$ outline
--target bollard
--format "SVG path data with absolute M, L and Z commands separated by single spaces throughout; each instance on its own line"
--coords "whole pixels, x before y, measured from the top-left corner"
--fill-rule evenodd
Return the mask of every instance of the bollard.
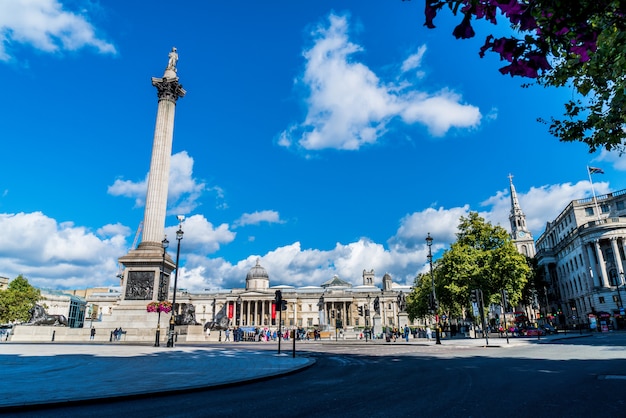
M 53 330 L 51 341 L 54 342 L 55 340 L 55 332 L 57 331 Z

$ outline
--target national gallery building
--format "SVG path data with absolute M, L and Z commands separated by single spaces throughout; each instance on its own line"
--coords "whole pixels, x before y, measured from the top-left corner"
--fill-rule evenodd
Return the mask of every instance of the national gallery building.
M 383 276 L 378 287 L 374 270 L 362 270 L 362 284 L 355 286 L 335 276 L 319 286 L 296 287 L 284 285 L 270 286 L 270 277 L 266 269 L 257 262 L 246 275 L 244 288 L 192 292 L 179 288 L 176 297 L 176 313 L 182 317 L 187 314 L 187 323 L 176 329 L 197 325 L 209 327 L 217 323 L 224 324 L 224 317 L 228 327 L 253 327 L 277 329 L 280 322 L 282 329 L 302 328 L 306 330 L 318 329 L 334 332 L 336 328 L 348 332 L 370 327 L 377 333 L 381 333 L 384 327 L 425 326 L 424 319 L 409 320 L 405 309 L 406 297 L 411 291 L 411 286 L 395 284 L 388 273 Z M 115 313 L 125 309 L 121 288 L 98 288 L 72 292 L 73 296 L 81 297 L 85 302 L 84 328 L 113 329 L 122 326 L 128 332 L 127 339 L 133 339 L 133 325 Z M 277 290 L 282 294 L 283 310 L 275 303 Z M 161 328 L 166 329 L 170 315 L 162 315 Z M 153 331 L 157 320 L 155 316 L 153 321 L 147 323 L 147 328 Z M 156 314 L 147 314 L 144 309 L 144 316 Z

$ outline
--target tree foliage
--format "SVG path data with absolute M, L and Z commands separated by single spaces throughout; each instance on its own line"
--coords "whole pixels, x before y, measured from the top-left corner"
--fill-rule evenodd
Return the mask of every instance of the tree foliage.
M 458 39 L 467 39 L 475 36 L 472 21 L 485 20 L 496 25 L 498 19 L 507 20 L 515 36 L 496 38 L 490 34 L 479 52 L 481 58 L 488 50 L 497 54 L 508 64 L 499 69 L 502 74 L 532 78 L 540 85 L 560 87 L 569 85 L 579 96 L 565 103 L 564 117 L 558 119 L 553 117 L 549 123 L 549 132 L 564 142 L 579 141 L 585 143 L 592 153 L 599 148 L 624 152 L 626 114 L 626 3 L 619 0 L 425 0 L 425 27 L 434 28 L 434 20 L 442 9 L 447 8 L 455 15 L 462 15 L 462 20 L 452 33 Z
M 27 279 L 20 275 L 9 283 L 8 289 L 4 291 L 0 291 L 0 323 L 7 323 L 13 321 L 23 322 L 29 320 L 30 316 L 29 311 L 41 297 L 40 290 L 30 285 Z
M 433 266 L 433 274 L 435 282 L 435 290 L 440 308 L 439 312 L 444 313 L 451 317 L 458 317 L 470 308 L 470 294 L 473 289 L 482 289 L 485 303 L 501 303 L 501 290 L 506 290 L 511 304 L 515 304 L 523 299 L 523 291 L 532 275 L 532 271 L 525 256 L 519 253 L 505 229 L 487 222 L 475 212 L 471 212 L 468 217 L 461 217 L 458 229 L 457 239 Z M 414 289 L 407 300 L 408 306 L 407 311 L 411 319 L 428 315 L 428 300 L 432 285 L 430 274 L 421 274 L 416 278 Z

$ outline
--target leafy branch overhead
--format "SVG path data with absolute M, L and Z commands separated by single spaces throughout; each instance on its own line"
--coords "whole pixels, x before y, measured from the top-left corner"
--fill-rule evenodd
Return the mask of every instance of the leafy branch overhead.
M 557 87 L 570 86 L 578 96 L 564 104 L 565 111 L 562 119 L 552 118 L 548 123 L 550 133 L 565 142 L 584 142 L 592 153 L 600 148 L 623 152 L 624 147 L 626 115 L 624 111 L 626 103 L 626 33 L 626 2 L 616 0 L 425 0 L 425 27 L 434 28 L 437 15 L 445 8 L 462 19 L 452 33 L 458 39 L 467 39 L 476 36 L 472 24 L 481 19 L 496 25 L 499 19 L 505 20 L 511 28 L 511 36 L 497 37 L 489 35 L 479 53 L 482 58 L 489 51 L 497 54 L 507 64 L 500 68 L 500 73 L 534 79 L 539 85 Z

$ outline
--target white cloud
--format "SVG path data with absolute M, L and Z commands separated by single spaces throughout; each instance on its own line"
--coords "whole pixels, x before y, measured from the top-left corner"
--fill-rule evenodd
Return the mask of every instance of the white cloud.
M 110 43 L 103 40 L 98 37 L 94 28 L 85 16 L 65 10 L 62 4 L 56 0 L 1 0 L 0 5 L 0 61 L 8 61 L 12 58 L 7 50 L 8 46 L 16 44 L 27 44 L 44 52 L 56 52 L 60 50 L 76 50 L 86 47 L 93 47 L 101 53 L 116 53 L 115 47 Z
M 198 207 L 198 200 L 201 196 L 203 192 L 207 190 L 206 185 L 193 177 L 193 169 L 194 161 L 185 150 L 171 156 L 168 192 L 168 213 L 176 215 L 181 214 L 185 215 L 191 212 Z M 117 179 L 112 185 L 108 187 L 108 193 L 114 196 L 121 196 L 134 198 L 136 207 L 140 207 L 145 205 L 145 198 L 147 189 L 148 173 L 143 180 L 139 182 L 135 182 L 128 180 Z M 218 186 L 209 190 L 215 191 L 218 199 L 223 198 L 223 192 Z
M 285 223 L 280 218 L 280 216 L 278 212 L 271 210 L 265 210 L 261 211 L 257 211 L 253 213 L 245 213 L 234 223 L 237 227 L 241 226 L 250 225 L 257 225 L 263 222 L 272 223 Z
M 181 242 L 180 287 L 192 290 L 241 288 L 245 286 L 245 277 L 258 258 L 270 274 L 270 285 L 286 284 L 296 286 L 319 285 L 336 274 L 354 285 L 362 284 L 362 270 L 375 269 L 378 285 L 384 273 L 390 273 L 395 283 L 412 284 L 415 274 L 428 271 L 426 237 L 429 232 L 434 239 L 432 251 L 437 256 L 455 240 L 459 218 L 468 215 L 471 210 L 479 212 L 484 218 L 509 230 L 510 197 L 507 188 L 484 200 L 480 209 L 467 206 L 448 208 L 429 208 L 403 216 L 394 235 L 387 240 L 387 245 L 375 242 L 365 237 L 353 242 L 338 243 L 331 249 L 302 248 L 299 242 L 277 248 L 264 254 L 252 255 L 233 264 L 221 258 L 209 257 L 221 248 L 234 242 L 236 235 L 227 224 L 214 225 L 201 215 L 190 215 L 183 223 L 184 236 Z M 36 286 L 52 288 L 81 288 L 117 284 L 117 259 L 128 252 L 128 241 L 135 232 L 121 224 L 105 225 L 94 232 L 69 222 L 61 223 L 38 212 L 32 213 L 0 214 L 0 251 L 2 261 L 0 275 L 13 278 L 22 273 Z M 535 238 L 542 232 L 546 222 L 555 218 L 565 206 L 573 200 L 591 196 L 589 181 L 581 181 L 575 184 L 570 183 L 533 187 L 529 191 L 517 190 L 519 201 Z M 279 220 L 278 213 L 271 211 L 262 211 L 241 217 L 248 222 Z M 165 228 L 171 243 L 170 252 L 175 251 L 177 223 L 172 216 L 172 225 Z M 594 184 L 597 194 L 609 193 L 609 183 L 599 182 Z
M 182 244 L 184 244 L 186 253 L 195 253 L 201 256 L 205 256 L 219 250 L 222 245 L 232 242 L 236 236 L 235 232 L 230 231 L 228 224 L 222 224 L 216 227 L 202 215 L 192 215 L 184 220 L 182 227 L 184 233 Z M 165 228 L 165 232 L 171 242 L 173 242 L 178 228 L 178 222 L 177 224 Z
M 601 153 L 596 159 L 596 161 L 600 161 L 607 162 L 613 165 L 613 169 L 620 171 L 626 171 L 626 159 L 620 151 L 607 151 L 606 149 L 602 149 Z
M 404 73 L 415 69 L 420 67 L 424 55 L 427 49 L 425 45 L 421 45 L 418 49 L 416 53 L 412 54 L 404 60 L 401 67 L 401 71 Z
M 526 193 L 516 190 L 520 206 L 526 217 L 526 222 L 535 239 L 545 230 L 546 223 L 555 219 L 566 206 L 572 201 L 592 196 L 591 184 L 585 180 L 574 184 L 568 183 L 533 187 Z M 508 217 L 510 213 L 511 203 L 509 190 L 507 189 L 498 192 L 481 203 L 482 206 L 487 206 L 491 209 L 486 213 L 480 214 L 493 223 L 503 226 L 506 230 L 510 232 L 510 223 Z M 597 195 L 604 194 L 610 192 L 609 184 L 605 182 L 594 183 L 594 188 Z
M 70 222 L 59 223 L 40 212 L 31 213 L 0 214 L 0 254 L 2 254 L 2 269 L 0 275 L 13 278 L 22 273 L 33 284 L 40 287 L 58 288 L 79 287 L 87 287 L 96 284 L 116 284 L 117 258 L 126 252 L 125 236 L 119 234 L 128 233 L 128 229 L 115 225 L 106 225 L 98 230 L 107 233 L 101 237 L 83 227 L 76 226 Z
M 450 129 L 475 127 L 480 123 L 481 113 L 475 106 L 463 104 L 459 95 L 445 89 L 435 93 L 422 92 L 412 89 L 413 85 L 407 80 L 383 82 L 370 68 L 354 60 L 354 54 L 363 50 L 361 46 L 351 42 L 348 37 L 348 22 L 346 17 L 330 14 L 328 27 L 319 27 L 313 34 L 315 44 L 304 53 L 306 68 L 300 80 L 308 92 L 306 99 L 308 112 L 304 122 L 290 126 L 279 135 L 278 144 L 285 147 L 298 146 L 308 150 L 318 150 L 328 148 L 347 150 L 356 150 L 365 145 L 375 143 L 385 134 L 392 119 L 399 118 L 407 124 L 419 123 L 426 126 L 433 136 L 442 136 Z M 417 52 L 408 57 L 401 66 L 402 72 L 413 70 L 419 66 L 426 49 L 422 46 Z

